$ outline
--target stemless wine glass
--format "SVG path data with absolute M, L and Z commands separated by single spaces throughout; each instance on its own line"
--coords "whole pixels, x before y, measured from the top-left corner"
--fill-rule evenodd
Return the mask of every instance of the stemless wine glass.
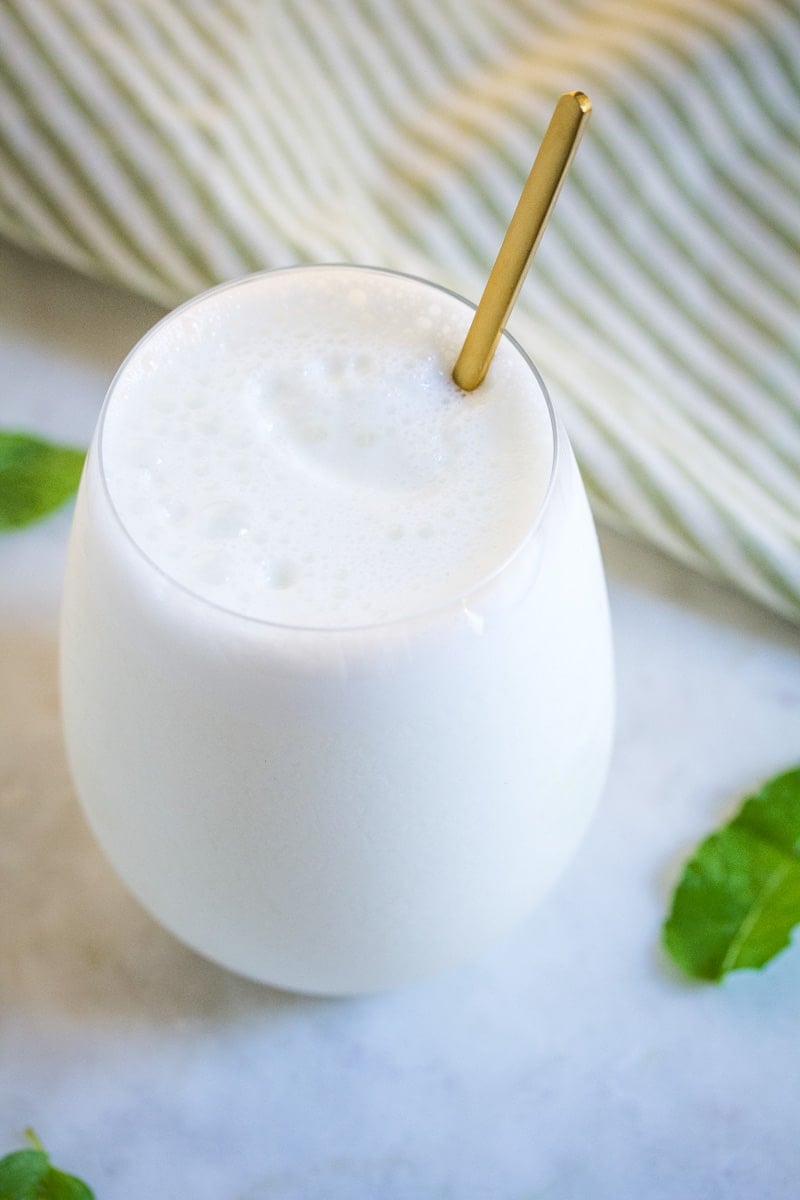
M 69 761 L 77 793 L 98 841 L 129 888 L 156 918 L 190 946 L 234 971 L 286 989 L 325 994 L 369 992 L 407 983 L 468 960 L 519 921 L 558 878 L 585 831 L 606 777 L 612 733 L 612 655 L 604 578 L 592 520 L 570 445 L 535 369 L 516 344 L 529 372 L 532 402 L 546 405 L 551 439 L 546 497 L 514 551 L 488 576 L 428 612 L 349 627 L 271 622 L 231 610 L 172 577 L 137 544 L 109 489 L 104 462 L 105 427 L 125 376 L 155 354 L 152 331 L 130 355 L 110 388 L 84 471 L 75 514 L 64 589 L 61 643 L 63 712 Z M 431 293 L 462 311 L 465 329 L 473 306 L 424 281 L 401 276 L 429 304 Z M 371 268 L 308 268 L 293 271 L 353 271 L 369 293 Z M 204 302 L 203 296 L 163 320 L 173 324 Z M 234 301 L 247 280 L 225 286 Z

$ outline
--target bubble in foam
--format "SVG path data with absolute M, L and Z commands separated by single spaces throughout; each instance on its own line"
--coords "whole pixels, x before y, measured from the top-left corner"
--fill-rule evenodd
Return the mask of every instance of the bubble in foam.
M 224 540 L 242 537 L 248 534 L 250 522 L 250 514 L 247 508 L 243 505 L 224 500 L 211 502 L 204 509 L 202 513 L 202 528 L 205 536 L 213 540 Z
M 298 577 L 298 573 L 293 563 L 287 559 L 276 559 L 265 564 L 263 575 L 264 581 L 268 587 L 275 591 L 284 591 L 294 586 Z

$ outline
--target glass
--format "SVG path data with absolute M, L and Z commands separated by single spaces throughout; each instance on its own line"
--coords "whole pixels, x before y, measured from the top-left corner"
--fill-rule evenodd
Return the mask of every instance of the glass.
M 273 985 L 311 993 L 348 994 L 391 988 L 443 970 L 475 956 L 527 915 L 567 866 L 589 822 L 607 773 L 613 722 L 612 654 L 604 578 L 592 518 L 568 440 L 533 365 L 512 342 L 530 372 L 532 396 L 547 406 L 553 449 L 546 498 L 513 554 L 470 590 L 422 614 L 352 627 L 315 628 L 256 619 L 212 602 L 170 576 L 137 545 L 115 507 L 105 477 L 104 428 L 124 376 L 152 354 L 153 330 L 129 356 L 110 388 L 85 468 L 77 502 L 65 580 L 61 635 L 63 712 L 68 755 L 78 796 L 100 844 L 128 887 L 157 919 L 186 943 L 230 969 Z M 424 281 L 400 275 L 428 301 L 432 292 L 463 308 L 465 328 L 472 306 Z M 309 268 L 268 275 L 334 270 L 354 272 L 369 286 L 372 268 Z M 165 318 L 157 330 L 194 312 L 202 296 Z M 247 279 L 207 294 L 232 293 L 252 282 Z

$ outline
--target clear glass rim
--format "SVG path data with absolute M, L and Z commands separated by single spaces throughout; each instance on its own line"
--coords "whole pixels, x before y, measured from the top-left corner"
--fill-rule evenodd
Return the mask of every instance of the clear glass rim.
M 181 582 L 156 562 L 135 539 L 117 509 L 107 481 L 103 455 L 103 438 L 106 416 L 122 376 L 162 328 L 207 299 L 267 277 L 319 270 L 383 274 L 412 281 L 453 298 L 474 312 L 477 306 L 452 289 L 417 275 L 377 266 L 332 262 L 328 263 L 300 264 L 266 269 L 223 282 L 191 297 L 166 313 L 135 343 L 116 371 L 106 392 L 97 425 L 96 450 L 102 489 L 114 520 L 127 542 L 142 561 L 172 587 L 202 606 L 251 626 L 287 632 L 317 634 L 354 634 L 421 623 L 427 623 L 466 606 L 469 599 L 476 596 L 507 571 L 535 538 L 549 508 L 561 455 L 561 442 L 556 415 L 546 385 L 533 361 L 515 338 L 505 329 L 501 336 L 513 346 L 529 369 L 538 386 L 547 411 L 552 440 L 552 457 L 547 485 L 538 508 L 525 533 L 511 552 L 488 573 L 448 600 L 430 608 L 380 620 L 344 625 L 321 625 L 281 622 L 242 612 L 218 603 Z

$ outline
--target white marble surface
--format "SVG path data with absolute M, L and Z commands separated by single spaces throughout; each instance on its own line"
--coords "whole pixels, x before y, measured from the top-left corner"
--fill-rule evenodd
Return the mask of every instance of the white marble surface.
M 458 973 L 388 997 L 334 1002 L 294 998 L 240 980 L 199 959 L 158 928 L 126 894 L 92 843 L 69 786 L 60 739 L 54 661 L 59 582 L 69 515 L 63 512 L 39 527 L 0 540 L 0 1154 L 20 1144 L 24 1126 L 33 1125 L 60 1165 L 85 1177 L 103 1200 L 188 1197 L 212 1200 L 776 1200 L 797 1196 L 800 1155 L 800 944 L 760 973 L 741 973 L 720 986 L 695 986 L 678 977 L 659 949 L 660 922 L 683 855 L 760 778 L 800 761 L 800 637 L 789 625 L 641 547 L 605 534 L 618 664 L 620 729 L 606 798 L 578 858 L 550 899 L 505 944 Z M 111 373 L 128 348 L 159 314 L 155 307 L 0 246 L 0 421 L 86 443 Z

